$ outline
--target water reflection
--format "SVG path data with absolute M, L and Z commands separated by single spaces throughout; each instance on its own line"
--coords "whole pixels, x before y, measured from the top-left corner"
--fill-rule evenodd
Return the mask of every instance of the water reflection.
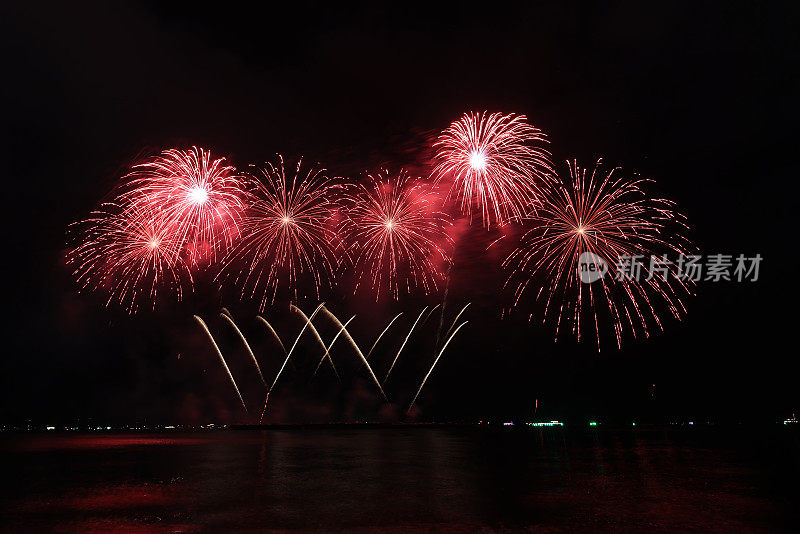
M 4 526 L 14 530 L 214 530 L 251 529 L 395 530 L 428 528 L 466 530 L 481 527 L 516 529 L 526 527 L 601 529 L 647 526 L 666 529 L 747 530 L 759 526 L 791 525 L 797 518 L 797 491 L 787 478 L 776 478 L 771 466 L 783 459 L 754 455 L 752 443 L 741 437 L 714 433 L 672 434 L 659 431 L 587 432 L 547 429 L 407 428 L 377 429 L 333 427 L 283 430 L 235 431 L 191 435 L 27 436 L 6 437 L 0 442 L 3 472 L 2 513 Z M 787 451 L 796 470 L 796 450 L 788 446 L 773 449 Z

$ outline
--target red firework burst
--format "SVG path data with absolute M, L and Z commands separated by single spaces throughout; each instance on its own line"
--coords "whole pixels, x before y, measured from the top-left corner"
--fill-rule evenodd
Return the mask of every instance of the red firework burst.
M 386 170 L 374 176 L 368 174 L 366 183 L 358 185 L 348 197 L 349 201 L 343 226 L 344 239 L 354 250 L 358 281 L 367 280 L 375 291 L 377 300 L 382 290 L 386 290 L 397 299 L 401 290 L 407 293 L 418 287 L 429 293 L 435 289 L 441 276 L 440 265 L 450 260 L 443 246 L 451 241 L 445 230 L 450 223 L 446 215 L 435 209 L 436 203 L 432 193 L 421 185 L 411 180 L 403 170 L 392 178 Z
M 502 224 L 510 219 L 521 219 L 528 211 L 529 207 L 536 199 L 536 191 L 543 176 L 553 172 L 549 153 L 544 146 L 547 142 L 545 134 L 528 123 L 524 115 L 494 113 L 489 115 L 485 113 L 468 113 L 445 130 L 434 145 L 436 150 L 434 175 L 437 181 L 444 179 L 451 181 L 450 195 L 458 201 L 462 211 L 472 220 L 473 214 L 479 212 L 485 227 Z
M 308 277 L 318 300 L 321 286 L 331 285 L 338 265 L 335 253 L 339 242 L 333 222 L 336 207 L 333 200 L 341 186 L 325 175 L 323 169 L 302 169 L 302 160 L 298 161 L 291 176 L 286 175 L 283 158 L 279 156 L 278 166 L 269 163 L 266 168 L 258 170 L 250 181 L 249 208 L 242 224 L 242 238 L 223 262 L 224 266 L 218 278 L 232 279 L 235 285 L 242 286 L 242 296 L 261 294 L 261 309 L 275 300 L 278 289 L 283 284 L 294 303 L 298 298 L 298 281 L 303 273 Z
M 192 276 L 181 256 L 180 242 L 175 237 L 170 225 L 147 205 L 123 209 L 114 204 L 106 204 L 84 221 L 73 225 L 79 239 L 78 245 L 68 253 L 67 261 L 74 269 L 74 275 L 83 289 L 104 291 L 108 295 L 107 306 L 116 301 L 130 313 L 135 313 L 145 299 L 155 309 L 157 293 L 162 292 L 170 294 L 177 300 L 181 300 L 184 289 L 192 287 Z
M 654 267 L 650 262 L 651 257 L 676 259 L 694 248 L 684 236 L 687 227 L 684 217 L 675 211 L 673 202 L 649 198 L 641 189 L 646 180 L 618 178 L 619 169 L 602 174 L 598 164 L 590 174 L 573 162 L 569 167 L 569 182 L 551 178 L 540 190 L 540 201 L 535 212 L 527 220 L 533 227 L 523 235 L 520 247 L 507 257 L 503 265 L 511 271 L 507 283 L 516 286 L 515 305 L 529 286 L 539 287 L 535 298 L 545 300 L 543 322 L 555 314 L 556 339 L 563 319 L 571 323 L 572 331 L 580 341 L 583 315 L 589 315 L 600 345 L 598 309 L 606 309 L 619 348 L 626 327 L 636 337 L 638 332 L 648 337 L 652 324 L 663 330 L 659 311 L 665 308 L 678 320 L 686 313 L 682 298 L 691 293 L 692 282 L 681 279 L 674 263 L 660 262 Z M 582 283 L 579 271 L 579 258 L 585 253 L 595 261 L 600 258 L 609 271 L 593 283 Z M 619 258 L 640 258 L 641 277 L 633 277 L 619 271 L 626 268 Z
M 150 210 L 158 213 L 182 247 L 186 250 L 192 263 L 216 259 L 218 253 L 228 250 L 240 233 L 239 226 L 244 207 L 242 178 L 232 166 L 226 165 L 224 158 L 212 159 L 211 152 L 194 146 L 191 150 L 168 149 L 157 156 L 134 166 L 132 171 L 126 178 L 125 191 L 120 197 L 120 201 L 139 210 L 143 204 L 148 204 Z

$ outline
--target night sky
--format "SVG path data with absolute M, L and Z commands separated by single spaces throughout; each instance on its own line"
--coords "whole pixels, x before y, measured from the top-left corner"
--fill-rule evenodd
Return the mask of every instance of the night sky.
M 426 156 L 426 142 L 467 110 L 523 113 L 548 135 L 559 170 L 569 158 L 590 167 L 597 158 L 657 180 L 656 192 L 677 202 L 692 224 L 691 236 L 703 254 L 762 255 L 761 278 L 757 283 L 700 283 L 684 321 L 664 320 L 665 331 L 645 340 L 627 339 L 621 350 L 566 338 L 554 343 L 550 325 L 528 324 L 525 312 L 499 317 L 511 297 L 501 291 L 500 257 L 484 251 L 487 238 L 477 226 L 457 251 L 448 304 L 450 316 L 469 301 L 469 330 L 453 342 L 420 397 L 420 418 L 431 420 L 530 417 L 537 398 L 541 417 L 627 421 L 635 417 L 774 421 L 800 408 L 796 341 L 798 249 L 792 237 L 797 203 L 797 13 L 778 3 L 742 7 L 726 4 L 613 2 L 570 6 L 555 2 L 412 7 L 274 5 L 257 12 L 229 3 L 103 3 L 2 6 L 0 21 L 3 61 L 4 262 L 4 348 L 0 362 L 0 421 L 5 423 L 99 421 L 113 423 L 245 421 L 231 387 L 190 315 L 201 313 L 219 334 L 253 411 L 263 394 L 234 337 L 214 318 L 224 304 L 239 320 L 272 377 L 281 359 L 254 322 L 255 308 L 212 291 L 209 280 L 199 279 L 197 293 L 181 304 L 134 316 L 103 307 L 101 297 L 79 294 L 64 260 L 67 226 L 98 206 L 137 157 L 168 147 L 204 146 L 240 165 L 263 162 L 278 153 L 322 163 L 333 175 L 352 176 L 381 164 L 415 169 Z M 323 373 L 308 387 L 304 368 L 295 369 L 277 395 L 275 421 L 394 418 L 431 361 L 433 328 L 406 354 L 391 390 L 399 405 L 382 409 L 354 361 L 342 350 L 344 384 Z M 340 318 L 358 314 L 352 333 L 367 349 L 382 325 L 399 310 L 411 315 L 440 298 L 416 296 L 391 305 L 342 289 L 325 298 Z M 288 344 L 300 325 L 284 311 L 266 310 Z

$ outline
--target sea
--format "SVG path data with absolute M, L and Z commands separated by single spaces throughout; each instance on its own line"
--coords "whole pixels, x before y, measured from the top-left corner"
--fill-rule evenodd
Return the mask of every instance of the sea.
M 800 532 L 800 432 L 793 428 L 771 427 L 534 428 L 527 426 L 460 426 L 454 425 L 376 426 L 352 424 L 183 432 L 177 430 L 148 433 L 53 432 L 0 434 L 0 530 L 7 532 L 620 532 Z

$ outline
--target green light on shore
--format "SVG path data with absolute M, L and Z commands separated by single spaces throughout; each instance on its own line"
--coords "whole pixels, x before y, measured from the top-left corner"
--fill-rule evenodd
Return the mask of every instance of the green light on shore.
M 589 426 L 596 426 L 599 424 L 595 421 L 590 421 L 589 424 Z
M 634 422 L 633 421 L 632 426 L 636 426 L 636 422 Z

